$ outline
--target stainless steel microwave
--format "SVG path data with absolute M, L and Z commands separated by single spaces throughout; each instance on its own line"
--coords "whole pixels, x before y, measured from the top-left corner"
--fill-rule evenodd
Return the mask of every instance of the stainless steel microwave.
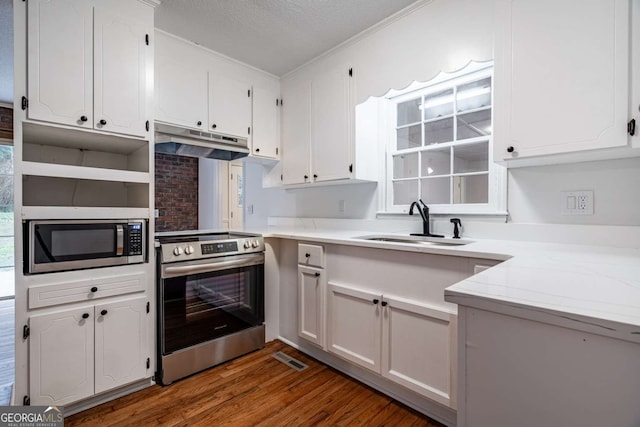
M 147 247 L 147 220 L 34 220 L 25 222 L 25 261 L 25 273 L 30 274 L 82 269 L 148 262 Z

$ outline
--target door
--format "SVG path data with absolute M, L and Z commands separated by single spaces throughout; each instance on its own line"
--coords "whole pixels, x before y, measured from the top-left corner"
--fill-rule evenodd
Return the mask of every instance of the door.
M 146 46 L 146 36 L 150 30 L 138 22 L 128 20 L 124 17 L 110 14 L 96 7 L 95 13 L 94 50 L 94 71 L 95 77 L 94 104 L 95 108 L 94 127 L 102 130 L 140 136 L 146 136 L 146 123 L 149 119 L 146 114 L 146 94 L 147 56 L 151 54 L 151 46 Z
M 352 162 L 353 128 L 355 109 L 351 104 L 352 69 L 345 66 L 333 70 L 324 74 L 312 82 L 311 91 L 311 163 L 313 181 L 325 181 L 349 178 L 350 174 L 349 166 Z
M 381 294 L 373 292 L 328 282 L 328 308 L 327 313 L 328 325 L 327 346 L 329 351 L 340 356 L 349 361 L 376 372 L 380 372 L 381 314 Z
M 29 379 L 31 405 L 64 405 L 91 396 L 94 392 L 94 310 L 92 305 L 43 315 L 35 315 L 30 318 Z
M 209 73 L 209 130 L 213 132 L 218 132 L 229 135 L 248 138 L 250 134 L 251 118 L 251 86 L 243 82 Z
M 243 176 L 243 167 L 242 163 L 229 163 L 229 227 L 230 229 L 241 230 L 243 227 L 243 204 L 244 198 L 243 191 L 244 187 Z
M 29 100 L 28 117 L 35 120 L 40 120 L 74 126 L 93 128 L 93 14 L 91 5 L 84 0 L 32 0 L 27 3 L 28 11 L 28 96 Z
M 499 7 L 501 24 L 496 35 L 496 60 L 495 83 L 496 103 L 495 160 L 502 160 L 627 145 L 626 126 L 628 114 L 629 56 L 629 0 L 553 1 L 500 0 Z
M 253 90 L 253 115 L 252 144 L 252 153 L 253 155 L 275 159 L 279 159 L 279 129 L 280 109 L 278 95 L 275 91 L 254 87 Z
M 324 332 L 325 328 L 324 315 L 324 301 L 325 287 L 324 283 L 325 277 L 323 270 L 321 269 L 299 266 L 298 271 L 298 335 L 303 338 L 321 347 L 325 348 Z
M 148 353 L 147 324 L 147 299 L 142 296 L 119 302 L 96 305 L 95 310 L 95 394 L 147 377 L 147 359 L 151 357 Z
M 303 82 L 296 82 L 283 85 L 282 124 L 282 178 L 283 184 L 294 184 L 310 182 L 309 169 L 310 115 L 310 84 Z
M 451 372 L 456 367 L 452 365 L 451 347 L 452 319 L 455 315 L 443 309 L 405 299 L 383 295 L 382 358 L 382 375 L 391 380 L 449 407 L 453 388 Z

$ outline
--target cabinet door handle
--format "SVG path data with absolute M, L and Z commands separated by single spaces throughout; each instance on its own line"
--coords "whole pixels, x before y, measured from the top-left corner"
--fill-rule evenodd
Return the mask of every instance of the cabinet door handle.
M 308 175 L 304 175 L 304 179 L 307 180 L 309 178 Z
M 261 150 L 258 148 L 256 148 L 255 151 L 258 152 Z
M 99 124 L 103 126 L 107 124 L 107 121 L 103 119 L 102 118 L 99 122 Z
M 373 301 L 372 301 L 374 305 L 377 305 L 379 303 L 379 299 L 373 299 Z
M 319 272 L 315 272 L 314 276 L 315 274 L 315 277 L 319 277 L 320 275 L 320 273 Z
M 88 120 L 87 116 L 84 115 L 80 117 L 80 121 L 83 122 L 89 121 Z
M 93 286 L 90 290 L 91 293 L 94 293 L 98 291 L 98 288 L 94 286 L 94 288 Z
M 83 313 L 82 316 L 83 319 L 85 319 L 89 318 L 89 314 L 87 313 Z
M 202 121 L 198 121 L 197 124 L 197 126 L 201 126 L 202 125 Z
M 507 146 L 507 152 L 512 153 L 516 150 L 515 149 L 513 146 L 509 146 L 508 148 Z
M 305 257 L 308 258 L 310 258 L 311 254 L 310 256 L 310 253 L 305 253 Z
M 101 315 L 104 316 L 109 312 L 105 309 L 104 308 L 101 312 Z
M 314 179 L 317 179 L 319 177 L 317 176 L 319 175 L 315 174 L 313 175 Z
M 381 303 L 381 307 L 382 306 L 384 307 L 388 305 L 388 302 L 384 301 L 382 301 Z
M 216 123 L 215 125 L 214 123 L 212 126 L 213 129 L 216 129 L 217 127 Z

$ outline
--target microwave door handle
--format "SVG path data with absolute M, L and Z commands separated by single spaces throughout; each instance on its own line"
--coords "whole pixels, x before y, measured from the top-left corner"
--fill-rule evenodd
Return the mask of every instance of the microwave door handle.
M 124 226 L 122 225 L 116 225 L 116 256 L 122 256 L 124 252 Z
M 39 230 L 36 226 L 35 228 L 35 236 L 43 251 L 45 255 L 50 262 L 56 262 L 56 260 L 45 243 Z
M 261 258 L 257 257 L 254 259 L 245 259 L 229 261 L 223 261 L 211 263 L 195 265 L 166 267 L 163 272 L 168 275 L 177 275 L 175 274 L 185 275 L 206 272 L 212 272 L 227 269 L 256 265 L 262 262 L 255 260 Z

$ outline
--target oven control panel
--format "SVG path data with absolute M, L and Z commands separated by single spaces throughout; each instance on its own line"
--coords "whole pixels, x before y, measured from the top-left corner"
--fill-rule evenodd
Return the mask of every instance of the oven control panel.
M 260 252 L 264 251 L 264 241 L 262 237 L 248 237 L 245 238 L 229 240 L 221 240 L 205 242 L 200 241 L 175 243 L 165 243 L 161 245 L 162 257 L 162 262 L 186 261 L 191 259 L 195 259 Z

